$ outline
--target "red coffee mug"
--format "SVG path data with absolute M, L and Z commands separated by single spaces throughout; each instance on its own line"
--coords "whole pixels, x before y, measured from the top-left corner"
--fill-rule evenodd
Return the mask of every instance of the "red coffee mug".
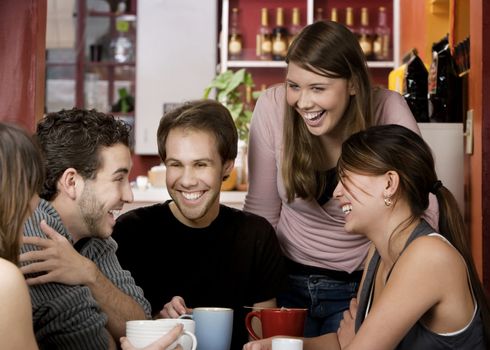
M 248 332 L 253 339 L 256 340 L 261 339 L 254 331 L 252 327 L 252 320 L 255 316 L 260 320 L 262 331 L 262 337 L 267 338 L 280 335 L 303 337 L 305 321 L 307 313 L 307 309 L 269 308 L 271 309 L 263 309 L 259 311 L 254 311 L 250 312 L 246 315 L 245 324 Z

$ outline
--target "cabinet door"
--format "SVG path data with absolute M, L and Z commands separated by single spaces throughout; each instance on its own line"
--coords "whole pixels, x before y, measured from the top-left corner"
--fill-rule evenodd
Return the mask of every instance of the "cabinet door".
M 136 108 L 135 127 L 136 137 L 135 150 L 137 154 L 157 154 L 156 132 L 165 108 L 170 108 L 174 105 L 188 100 L 202 98 L 204 89 L 214 77 L 216 72 L 217 40 L 217 0 L 159 0 L 157 1 L 138 1 L 138 17 L 136 75 Z

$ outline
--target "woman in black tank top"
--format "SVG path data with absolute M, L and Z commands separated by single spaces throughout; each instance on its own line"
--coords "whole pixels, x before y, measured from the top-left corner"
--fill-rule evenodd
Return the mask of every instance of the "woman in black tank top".
M 345 214 L 345 229 L 349 232 L 366 235 L 372 243 L 357 300 L 352 301 L 350 310 L 344 313 L 344 318 L 337 333 L 304 340 L 304 349 L 401 349 L 459 349 L 483 350 L 489 347 L 490 308 L 471 256 L 466 236 L 464 223 L 456 202 L 449 190 L 437 178 L 430 148 L 417 134 L 401 126 L 393 125 L 384 125 L 370 128 L 353 135 L 344 142 L 337 168 L 339 182 L 333 194 Z M 436 196 L 439 207 L 439 235 L 423 218 L 423 214 L 429 203 L 429 192 Z M 270 339 L 245 345 L 246 350 L 267 349 Z

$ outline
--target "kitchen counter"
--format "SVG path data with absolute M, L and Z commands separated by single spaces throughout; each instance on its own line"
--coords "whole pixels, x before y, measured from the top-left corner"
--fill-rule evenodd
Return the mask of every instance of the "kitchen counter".
M 123 213 L 139 207 L 151 205 L 157 203 L 161 203 L 171 198 L 166 188 L 151 188 L 141 189 L 132 187 L 134 199 L 132 203 L 125 204 L 121 213 Z M 242 209 L 245 197 L 247 192 L 241 191 L 222 191 L 220 197 L 220 202 L 225 205 L 239 209 Z

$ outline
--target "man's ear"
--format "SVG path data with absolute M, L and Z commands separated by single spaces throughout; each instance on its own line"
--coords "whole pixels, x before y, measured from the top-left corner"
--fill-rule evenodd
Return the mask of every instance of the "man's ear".
M 63 193 L 67 196 L 72 199 L 76 199 L 77 195 L 77 188 L 81 188 L 81 181 L 83 181 L 81 177 L 78 173 L 75 168 L 67 168 L 63 173 L 59 179 L 57 185 L 59 193 Z
M 234 161 L 233 160 L 229 160 L 225 162 L 223 168 L 222 181 L 226 180 L 230 175 L 232 170 L 233 170 L 234 165 Z

